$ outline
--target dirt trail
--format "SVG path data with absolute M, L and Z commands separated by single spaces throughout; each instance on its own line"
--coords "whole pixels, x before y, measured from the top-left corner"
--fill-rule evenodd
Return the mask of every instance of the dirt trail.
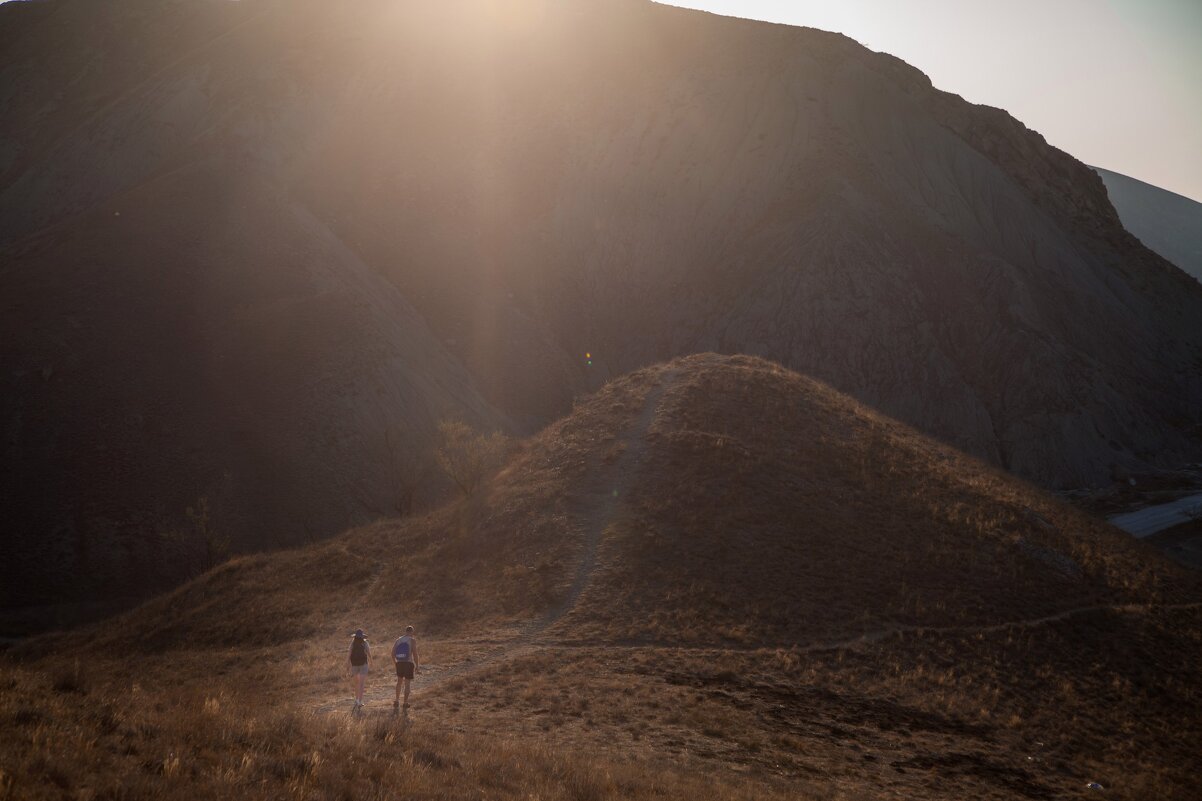
M 1121 614 L 1141 613 L 1153 608 L 1160 610 L 1182 610 L 1202 607 L 1202 602 L 1150 606 L 1146 604 L 1100 605 L 1076 608 L 1038 618 L 982 625 L 936 626 L 923 626 L 917 625 L 893 627 L 870 633 L 838 643 L 810 646 L 799 650 L 803 652 L 845 648 L 860 644 L 878 642 L 891 636 L 915 633 L 946 634 L 985 634 L 1013 629 L 1032 628 L 1047 625 L 1083 615 L 1098 612 L 1113 612 Z
M 1070 609 L 1044 617 L 982 625 L 978 624 L 948 626 L 914 625 L 888 627 L 837 640 L 820 641 L 804 645 L 795 642 L 767 643 L 745 646 L 688 646 L 660 640 L 636 640 L 606 644 L 606 649 L 667 649 L 678 653 L 701 654 L 713 654 L 781 649 L 797 654 L 817 653 L 827 651 L 849 650 L 883 641 L 891 637 L 912 634 L 969 634 L 986 634 L 1015 629 L 1034 628 L 1097 612 L 1112 612 L 1122 614 L 1138 614 L 1154 609 L 1158 611 L 1175 611 L 1202 608 L 1202 601 L 1167 605 L 1127 604 L 1123 605 L 1097 605 Z M 553 643 L 554 647 L 562 649 L 582 649 L 590 647 L 572 643 Z
M 677 378 L 677 370 L 666 370 L 659 376 L 657 385 L 648 392 L 641 413 L 619 440 L 625 447 L 621 456 L 608 466 L 594 465 L 590 472 L 593 478 L 585 494 L 600 500 L 580 519 L 584 537 L 581 559 L 574 577 L 563 599 L 543 616 L 524 625 L 518 635 L 471 658 L 444 668 L 424 668 L 413 684 L 413 693 L 417 694 L 450 679 L 479 670 L 492 664 L 528 653 L 542 646 L 540 638 L 549 629 L 571 613 L 588 587 L 597 568 L 597 554 L 605 533 L 620 514 L 621 505 L 634 485 L 647 448 L 646 436 L 654 423 L 662 396 Z M 378 709 L 390 704 L 394 696 L 394 684 L 389 671 L 384 670 L 389 677 L 388 686 L 377 686 L 365 692 L 365 703 Z M 316 712 L 323 713 L 349 707 L 349 698 L 341 697 L 319 705 Z M 377 675 L 390 662 L 386 653 L 375 659 Z M 382 573 L 381 564 L 369 590 L 361 597 L 367 597 Z
M 678 654 L 707 655 L 736 652 L 751 652 L 781 648 L 796 654 L 805 654 L 854 649 L 906 634 L 986 634 L 1013 629 L 1033 628 L 1063 621 L 1074 617 L 1097 612 L 1113 612 L 1123 614 L 1139 614 L 1150 610 L 1169 611 L 1201 608 L 1201 602 L 1151 606 L 1138 604 L 1118 605 L 1098 605 L 1067 610 L 1039 618 L 982 625 L 936 626 L 903 626 L 889 627 L 844 639 L 800 645 L 796 643 L 760 644 L 753 646 L 732 646 L 710 647 L 685 646 L 663 641 L 643 641 L 605 644 L 607 650 L 663 649 Z M 451 678 L 467 674 L 504 660 L 517 658 L 540 649 L 553 649 L 563 651 L 591 649 L 597 647 L 570 643 L 538 640 L 537 636 L 556 621 L 552 620 L 536 630 L 518 637 L 503 646 L 496 647 L 483 656 L 465 661 L 417 680 L 414 686 L 414 694 Z M 379 712 L 390 698 L 393 691 L 391 685 L 385 690 L 378 689 L 369 695 Z M 345 700 L 323 705 L 318 711 L 332 711 L 346 706 Z M 556 619 L 567 613 L 566 608 Z
M 662 396 L 676 379 L 676 371 L 669 370 L 660 375 L 658 384 L 647 394 L 641 414 L 619 439 L 626 447 L 621 457 L 608 466 L 593 465 L 589 475 L 594 476 L 586 494 L 598 500 L 581 520 L 584 538 L 581 558 L 576 574 L 563 599 L 540 618 L 526 624 L 517 635 L 499 644 L 490 644 L 460 662 L 446 667 L 425 667 L 412 686 L 415 696 L 448 680 L 470 674 L 500 662 L 524 656 L 540 649 L 579 650 L 595 647 L 547 639 L 545 633 L 573 612 L 596 572 L 598 552 L 607 530 L 619 517 L 622 503 L 638 477 L 647 447 L 646 437 L 655 421 Z M 926 625 L 892 626 L 838 640 L 800 644 L 795 642 L 749 646 L 696 647 L 661 641 L 631 641 L 607 644 L 607 648 L 629 649 L 660 648 L 678 653 L 706 654 L 779 648 L 802 654 L 854 649 L 906 634 L 987 634 L 1006 630 L 1040 627 L 1095 612 L 1140 613 L 1149 610 L 1148 605 L 1097 605 L 1071 609 L 1038 618 L 981 625 L 930 626 Z M 380 712 L 390 708 L 394 687 L 386 653 L 376 660 L 374 685 L 364 697 L 370 709 Z M 338 691 L 336 699 L 328 699 L 315 710 L 322 713 L 350 708 L 348 692 Z M 1202 607 L 1202 602 L 1155 606 L 1160 610 L 1182 610 Z M 373 584 L 378 580 L 384 566 L 379 566 Z

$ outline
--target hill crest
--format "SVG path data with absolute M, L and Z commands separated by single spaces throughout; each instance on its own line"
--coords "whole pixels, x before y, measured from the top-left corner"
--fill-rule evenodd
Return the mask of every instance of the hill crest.
M 458 636 L 518 636 L 573 641 L 703 645 L 719 635 L 725 643 L 759 648 L 816 643 L 890 629 L 961 628 L 1054 617 L 1072 610 L 1192 601 L 1197 581 L 1149 547 L 1028 485 L 932 441 L 822 384 L 760 359 L 704 354 L 643 370 L 611 382 L 528 442 L 481 494 L 422 517 L 379 522 L 299 551 L 243 558 L 96 631 L 96 647 L 123 642 L 136 649 L 231 647 L 251 631 L 259 643 L 340 637 L 346 626 L 382 629 L 393 619 L 415 619 L 423 630 Z

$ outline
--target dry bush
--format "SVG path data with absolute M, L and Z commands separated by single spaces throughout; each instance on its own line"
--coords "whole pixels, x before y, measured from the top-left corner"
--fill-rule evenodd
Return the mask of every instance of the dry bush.
M 80 661 L 76 659 L 70 667 L 58 668 L 51 683 L 52 690 L 57 693 L 70 693 L 86 695 L 88 690 L 88 686 L 81 671 Z
M 476 432 L 464 423 L 456 421 L 442 421 L 438 427 L 438 440 L 434 453 L 437 463 L 465 496 L 470 497 L 474 494 L 488 475 L 500 468 L 505 459 L 509 441 L 505 435 L 499 432 L 488 434 Z

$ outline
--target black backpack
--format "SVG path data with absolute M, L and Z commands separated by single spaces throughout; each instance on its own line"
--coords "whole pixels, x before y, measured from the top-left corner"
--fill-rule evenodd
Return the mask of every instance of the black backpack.
M 367 663 L 366 639 L 355 638 L 352 643 L 350 659 L 352 666 L 361 666 Z

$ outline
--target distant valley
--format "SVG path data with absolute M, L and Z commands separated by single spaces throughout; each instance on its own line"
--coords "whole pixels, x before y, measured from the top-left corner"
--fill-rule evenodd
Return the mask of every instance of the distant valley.
M 1202 203 L 1127 176 L 1099 168 L 1094 168 L 1104 181 L 1111 199 L 1125 226 L 1147 246 L 1202 282 Z

